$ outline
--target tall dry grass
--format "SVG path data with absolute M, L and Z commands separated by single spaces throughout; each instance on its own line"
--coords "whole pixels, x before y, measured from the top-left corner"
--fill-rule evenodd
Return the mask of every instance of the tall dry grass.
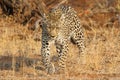
M 27 26 L 25 27 L 21 25 L 14 23 L 14 24 L 7 17 L 1 20 L 0 21 L 0 68 L 0 79 L 14 79 L 19 80 L 21 79 L 28 80 L 32 79 L 37 80 L 37 79 L 41 80 L 51 79 L 55 79 L 60 78 L 58 79 L 64 80 L 63 75 L 54 75 L 50 76 L 45 73 L 42 63 L 40 63 L 41 66 L 39 70 L 35 69 L 36 65 L 37 67 L 36 62 L 39 60 L 41 60 L 40 51 L 41 45 L 40 41 L 36 41 L 36 38 L 41 38 L 40 37 L 41 33 L 38 31 L 39 32 L 29 31 L 27 28 Z M 68 79 L 79 80 L 80 78 L 83 79 L 94 79 L 92 78 L 98 79 L 102 79 L 107 78 L 108 80 L 110 76 L 117 78 L 120 73 L 120 33 L 119 28 L 115 28 L 114 26 L 111 28 L 92 28 L 91 31 L 87 30 L 85 30 L 86 44 L 86 64 L 81 64 L 81 61 L 83 60 L 79 60 L 77 56 L 78 52 L 78 50 L 76 46 L 71 43 L 70 45 L 69 43 L 69 48 L 70 48 L 68 57 L 67 62 L 67 71 L 68 75 L 64 78 Z M 55 53 L 55 49 L 52 48 L 52 49 L 51 53 Z
M 116 14 L 117 13 L 109 13 L 109 11 L 105 8 L 99 9 L 100 5 L 94 9 L 88 9 L 85 14 L 83 10 L 83 14 L 80 17 L 82 21 L 83 26 L 85 27 L 86 50 L 86 55 L 84 60 L 78 58 L 78 50 L 77 46 L 76 46 L 71 43 L 69 45 L 69 53 L 68 58 L 66 63 L 67 65 L 66 75 L 58 74 L 52 75 L 48 75 L 45 71 L 42 62 L 38 63 L 40 67 L 36 69 L 37 63 L 39 61 L 41 61 L 41 54 L 40 52 L 41 46 L 41 30 L 36 31 L 32 31 L 28 30 L 29 25 L 24 26 L 17 23 L 13 20 L 12 16 L 6 16 L 0 15 L 0 66 L 0 80 L 51 80 L 100 80 L 119 80 L 120 78 L 120 29 L 119 24 L 120 26 L 119 19 L 115 20 L 111 18 L 116 18 Z M 55 46 L 51 46 L 51 52 L 52 56 L 56 55 Z M 100 3 L 98 2 L 102 7 L 106 7 L 105 4 Z M 90 7 L 90 8 L 95 5 L 92 4 L 88 6 Z M 87 62 L 83 65 L 82 63 L 83 61 Z M 117 5 L 117 9 L 119 9 L 119 5 Z M 119 14 L 117 14 L 118 16 L 117 17 L 119 18 Z M 112 23 L 111 19 L 112 20 L 114 21 Z M 97 0 L 95 1 L 99 1 L 101 0 Z M 76 4 L 76 2 L 73 3 Z

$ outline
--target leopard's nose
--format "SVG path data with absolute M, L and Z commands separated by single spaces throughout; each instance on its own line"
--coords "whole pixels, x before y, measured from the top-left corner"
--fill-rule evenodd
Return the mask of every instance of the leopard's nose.
M 51 35 L 51 37 L 56 37 L 53 35 Z

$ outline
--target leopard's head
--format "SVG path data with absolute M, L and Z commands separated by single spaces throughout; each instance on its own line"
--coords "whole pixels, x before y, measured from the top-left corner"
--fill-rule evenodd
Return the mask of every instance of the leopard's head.
M 60 27 L 61 24 L 60 19 L 62 15 L 62 10 L 58 8 L 55 8 L 50 10 L 48 16 L 47 14 L 46 25 L 47 25 L 46 28 L 48 32 L 49 35 L 53 37 L 56 37 L 58 35 L 61 25 Z

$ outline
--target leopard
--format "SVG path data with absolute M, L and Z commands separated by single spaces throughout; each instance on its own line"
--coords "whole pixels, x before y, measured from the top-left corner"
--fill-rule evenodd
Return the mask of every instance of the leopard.
M 52 74 L 50 73 L 55 73 L 56 70 L 58 70 L 58 72 L 64 72 L 66 68 L 66 62 L 68 54 L 69 48 L 69 43 L 71 42 L 78 46 L 80 56 L 84 55 L 85 45 L 85 43 L 84 28 L 81 24 L 80 18 L 79 17 L 76 11 L 71 6 L 67 5 L 61 5 L 61 6 L 54 8 L 51 9 L 47 15 L 48 16 L 43 17 L 41 21 L 42 31 L 42 37 L 41 42 L 42 46 L 41 49 L 42 61 L 46 69 L 47 73 Z M 51 59 L 50 46 L 53 41 L 56 47 L 56 51 L 58 54 L 58 69 L 55 69 L 55 67 L 53 63 L 52 65 Z

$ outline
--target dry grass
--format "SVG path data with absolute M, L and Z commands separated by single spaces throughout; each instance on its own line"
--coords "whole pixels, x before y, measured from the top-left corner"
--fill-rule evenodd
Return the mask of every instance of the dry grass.
M 40 30 L 36 31 L 32 31 L 28 30 L 29 25 L 24 26 L 14 22 L 11 17 L 4 17 L 0 15 L 0 66 L 0 80 L 120 80 L 120 33 L 119 20 L 115 20 L 114 22 L 110 22 L 111 18 L 114 18 L 115 14 L 107 13 L 107 15 L 102 13 L 98 12 L 102 10 L 95 9 L 96 13 L 88 9 L 87 15 L 83 13 L 80 17 L 85 28 L 86 48 L 86 57 L 84 60 L 80 59 L 77 58 L 78 51 L 77 47 L 71 43 L 70 45 L 69 43 L 69 49 L 70 47 L 67 63 L 67 70 L 65 75 L 60 74 L 50 75 L 46 74 L 46 73 L 42 64 L 43 63 L 40 63 L 40 67 L 39 69 L 35 69 L 36 64 L 38 60 L 41 60 L 40 47 L 41 49 L 41 41 L 40 43 L 41 32 Z M 53 53 L 56 53 L 54 47 L 54 45 L 51 49 L 52 56 L 56 54 Z M 81 65 L 82 61 L 86 61 L 86 64 L 82 64 Z
M 37 70 L 35 69 L 36 63 L 37 60 L 41 59 L 40 54 L 40 48 L 41 46 L 40 41 L 35 41 L 34 38 L 38 36 L 35 36 L 41 33 L 39 33 L 30 31 L 25 27 L 21 25 L 14 23 L 14 24 L 6 18 L 0 21 L 0 46 L 0 78 L 2 79 L 7 79 L 5 80 L 11 79 L 22 80 L 20 79 L 27 80 L 38 80 L 36 79 L 43 80 L 49 79 L 53 80 L 53 79 L 57 80 L 57 78 L 64 80 L 63 75 L 56 75 L 50 76 L 45 73 L 44 68 L 43 69 L 41 62 L 41 70 Z M 86 59 L 86 64 L 80 64 L 81 62 L 77 59 L 78 50 L 76 46 L 72 44 L 70 44 L 69 58 L 67 62 L 67 66 L 68 72 L 67 70 L 68 76 L 67 74 L 66 79 L 76 80 L 83 79 L 93 79 L 93 78 L 97 79 L 97 78 L 102 80 L 103 78 L 107 79 L 115 77 L 117 80 L 117 76 L 119 79 L 120 69 L 120 33 L 119 28 L 114 28 L 114 27 L 109 29 L 107 28 L 103 28 L 99 29 L 93 28 L 93 30 L 91 31 L 86 30 L 86 54 L 87 52 Z M 54 53 L 54 49 L 52 52 Z

